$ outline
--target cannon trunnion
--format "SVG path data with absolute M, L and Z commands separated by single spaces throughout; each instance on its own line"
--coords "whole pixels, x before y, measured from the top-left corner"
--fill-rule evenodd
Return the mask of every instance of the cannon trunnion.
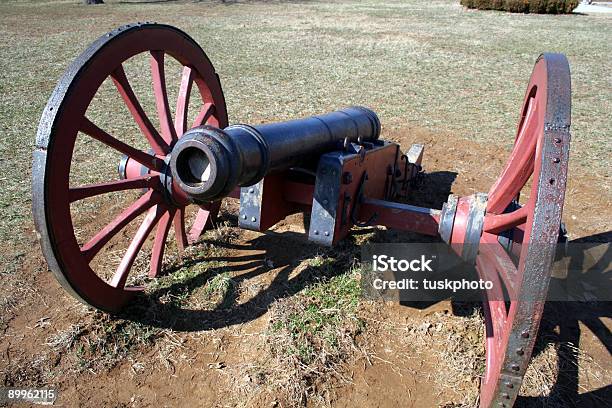
M 481 382 L 480 407 L 510 407 L 515 401 L 534 346 L 550 278 L 550 267 L 559 232 L 566 184 L 570 136 L 570 77 L 567 59 L 561 54 L 542 54 L 537 60 L 523 100 L 513 151 L 499 177 L 488 192 L 461 197 L 451 195 L 441 210 L 405 204 L 398 199 L 408 194 L 421 169 L 424 146 L 415 144 L 404 153 L 398 144 L 380 139 L 381 125 L 374 111 L 358 106 L 310 118 L 260 125 L 229 125 L 223 91 L 211 61 L 193 39 L 174 27 L 152 23 L 127 24 L 99 38 L 73 62 L 60 80 L 42 114 L 33 155 L 33 213 L 43 252 L 50 268 L 62 286 L 77 299 L 102 311 L 117 312 L 144 288 L 129 276 L 136 262 L 147 263 L 150 278 L 162 273 L 165 247 L 172 238 L 180 251 L 200 238 L 201 233 L 214 224 L 222 199 L 240 199 L 239 227 L 263 232 L 291 213 L 310 213 L 308 239 L 323 245 L 334 245 L 356 227 L 378 225 L 440 237 L 484 278 L 494 280 L 510 294 L 511 301 L 500 300 L 497 292 L 483 291 L 483 307 L 486 324 L 486 369 Z M 128 80 L 129 60 L 141 56 L 148 58 L 159 126 L 153 125 Z M 139 133 L 130 136 L 89 105 L 106 93 L 99 91 L 106 80 L 116 89 L 118 99 L 129 112 Z M 103 198 L 107 194 L 124 195 L 126 202 L 110 222 L 95 232 L 86 227 L 103 210 L 118 208 L 119 198 L 109 208 Z M 183 67 L 174 111 L 169 107 L 165 61 L 172 59 Z M 100 259 L 106 246 L 125 248 L 116 270 L 106 270 Z M 88 150 L 92 139 L 119 155 L 97 155 Z M 72 211 L 73 205 L 86 201 L 91 212 L 82 218 Z M 120 170 L 94 182 L 90 181 L 102 171 L 101 163 Z M 76 166 L 91 165 L 82 177 L 74 177 Z M 198 212 L 190 224 L 186 215 L 190 207 Z M 142 247 L 150 248 L 150 255 L 142 256 Z

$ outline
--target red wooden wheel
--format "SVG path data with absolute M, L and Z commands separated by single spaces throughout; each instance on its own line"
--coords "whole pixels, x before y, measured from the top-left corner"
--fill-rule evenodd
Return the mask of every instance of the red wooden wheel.
M 544 54 L 537 60 L 526 92 L 513 151 L 502 173 L 489 192 L 483 231 L 476 263 L 477 270 L 482 277 L 497 282 L 493 290 L 487 292 L 484 304 L 486 323 L 486 371 L 481 383 L 480 407 L 511 407 L 515 401 L 531 356 L 544 306 L 550 278 L 550 267 L 558 239 L 566 182 L 570 137 L 570 79 L 569 66 L 565 56 L 558 54 Z M 518 204 L 521 191 L 526 196 L 523 204 Z M 500 283 L 507 292 L 504 296 Z
M 185 209 L 188 203 L 172 186 L 166 175 L 168 156 L 174 143 L 191 125 L 188 121 L 189 108 L 192 94 L 199 93 L 199 109 L 192 126 L 207 124 L 222 128 L 227 126 L 227 113 L 221 85 L 212 64 L 197 43 L 183 32 L 170 26 L 148 23 L 123 26 L 101 37 L 76 59 L 60 80 L 45 109 L 39 126 L 33 166 L 33 211 L 44 254 L 51 269 L 64 287 L 81 301 L 102 310 L 116 313 L 141 286 L 129 286 L 128 277 L 144 244 L 150 243 L 149 276 L 159 273 L 169 232 L 173 224 L 179 250 L 198 236 L 218 209 L 218 205 L 200 209 L 189 232 L 185 228 Z M 124 169 L 121 179 L 117 174 L 103 176 L 102 181 L 83 185 L 74 185 L 72 173 L 82 159 L 98 153 L 81 148 L 93 140 L 101 142 L 99 146 L 126 157 L 122 162 Z M 141 148 L 94 123 L 101 117 L 112 123 L 115 112 L 90 112 L 92 103 L 110 94 L 103 84 L 114 84 L 113 96 L 124 104 L 139 129 L 136 133 Z M 158 131 L 149 119 L 126 74 L 126 62 L 137 56 L 149 58 L 154 104 L 160 124 Z M 108 223 L 84 236 L 106 205 L 102 198 L 119 191 L 124 200 L 128 198 L 127 190 L 137 193 Z M 114 275 L 107 276 L 95 267 L 102 248 L 112 246 L 120 259 Z M 166 71 L 170 60 L 183 71 L 176 74 L 178 89 L 174 121 L 169 101 L 167 85 L 174 78 Z M 87 222 L 79 224 L 70 206 L 87 199 L 99 208 L 86 216 Z M 144 216 L 139 227 L 130 233 L 128 226 L 140 216 Z M 92 176 L 102 172 L 97 165 L 87 169 Z

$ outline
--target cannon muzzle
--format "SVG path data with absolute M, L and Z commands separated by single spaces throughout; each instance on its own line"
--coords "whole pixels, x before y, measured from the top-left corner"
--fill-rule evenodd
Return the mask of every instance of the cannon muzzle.
M 244 125 L 233 125 L 223 130 L 208 126 L 196 127 L 185 133 L 174 146 L 169 164 L 173 178 L 184 192 L 195 202 L 208 202 L 217 200 L 228 195 L 236 186 L 246 186 L 255 184 L 271 171 L 286 169 L 340 147 L 342 143 L 360 141 L 375 141 L 380 135 L 380 123 L 376 113 L 364 107 L 351 107 L 324 115 L 289 121 L 254 126 Z

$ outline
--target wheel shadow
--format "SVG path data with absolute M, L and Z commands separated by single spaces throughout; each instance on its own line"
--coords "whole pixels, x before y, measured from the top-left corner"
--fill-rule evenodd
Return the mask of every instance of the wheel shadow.
M 532 408 L 552 406 L 561 408 L 568 407 L 597 407 L 612 406 L 612 384 L 592 391 L 583 392 L 579 380 L 581 367 L 577 350 L 580 346 L 580 340 L 582 332 L 581 323 L 602 343 L 608 352 L 608 356 L 612 355 L 612 337 L 609 330 L 602 321 L 603 318 L 612 318 L 611 302 L 547 302 L 545 308 L 533 355 L 535 357 L 542 353 L 547 346 L 551 344 L 555 346 L 557 357 L 557 379 L 549 394 L 541 397 L 530 397 L 520 396 L 516 402 L 516 407 Z
M 605 348 L 608 360 L 612 355 L 612 334 L 604 319 L 612 319 L 612 302 L 606 301 L 550 301 L 546 302 L 533 356 L 537 356 L 551 344 L 556 348 L 558 374 L 556 382 L 548 395 L 543 397 L 518 397 L 515 407 L 528 408 L 553 406 L 562 408 L 567 407 L 612 407 L 612 385 L 608 385 L 592 391 L 584 392 L 579 379 L 589 377 L 581 369 L 579 350 L 583 330 L 587 328 Z M 602 277 L 610 281 L 610 262 L 612 255 L 612 230 L 571 241 L 568 245 L 577 244 L 607 244 L 607 248 L 594 261 L 589 251 L 577 251 L 571 253 L 569 274 L 580 274 L 580 278 L 587 281 L 599 281 Z
M 238 244 L 201 241 L 202 244 L 212 244 L 236 251 L 252 253 L 247 255 L 202 257 L 190 260 L 180 265 L 180 268 L 189 268 L 201 262 L 220 263 L 230 264 L 211 268 L 187 280 L 182 280 L 139 297 L 123 311 L 119 317 L 157 328 L 188 332 L 208 330 L 232 326 L 254 320 L 263 315 L 274 301 L 294 295 L 310 284 L 327 280 L 346 271 L 346 266 L 358 247 L 352 237 L 335 249 L 324 249 L 308 242 L 303 234 L 291 232 L 276 233 L 269 232 L 247 242 Z M 217 307 L 209 310 L 195 310 L 174 302 L 165 301 L 171 294 L 191 293 L 204 286 L 215 276 L 227 272 L 231 273 L 234 287 L 249 286 L 248 281 L 259 276 L 274 272 L 269 282 L 256 284 L 256 294 L 250 297 L 242 303 L 238 303 L 240 293 L 234 290 L 227 291 Z M 304 265 L 302 261 L 312 258 L 318 254 L 329 258 L 330 262 L 323 265 L 310 264 Z
M 555 349 L 557 378 L 548 395 L 536 397 L 520 396 L 516 399 L 515 408 L 530 408 L 553 407 L 557 408 L 592 407 L 612 407 L 612 384 L 590 391 L 585 391 L 580 382 L 580 370 L 585 368 L 580 361 L 580 350 L 585 350 L 584 344 L 580 349 L 580 343 L 583 327 L 589 330 L 604 347 L 607 352 L 607 359 L 612 355 L 612 334 L 604 319 L 612 319 L 612 302 L 606 301 L 550 301 L 546 302 L 532 357 L 536 358 L 552 345 Z M 606 232 L 570 241 L 568 245 L 594 244 L 584 248 L 598 244 L 608 244 L 604 252 L 599 251 L 596 260 L 588 250 L 569 251 L 568 276 L 551 279 L 551 286 L 567 280 L 593 282 L 602 282 L 610 279 L 610 261 L 612 257 L 612 248 L 609 244 L 612 240 L 612 232 Z M 468 317 L 475 309 L 482 311 L 482 304 L 452 301 L 453 314 Z M 582 378 L 588 377 L 582 371 Z M 585 353 L 589 354 L 588 348 Z

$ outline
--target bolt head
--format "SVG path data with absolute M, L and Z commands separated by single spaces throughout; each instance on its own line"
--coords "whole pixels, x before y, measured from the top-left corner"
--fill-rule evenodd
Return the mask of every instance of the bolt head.
M 254 192 L 254 189 L 253 188 L 249 188 L 248 192 L 251 194 L 255 193 Z
M 329 234 L 329 231 L 326 231 L 324 232 L 325 236 L 329 236 L 330 232 Z
M 520 356 L 524 355 L 524 351 L 523 348 L 518 348 L 516 351 L 517 355 L 521 355 Z
M 256 222 L 256 217 L 252 217 L 251 220 L 252 222 Z
M 243 214 L 242 217 L 242 219 L 246 220 L 247 219 L 247 215 L 245 214 Z
M 521 333 L 521 337 L 524 338 L 529 338 L 530 336 L 529 332 L 527 331 L 525 331 Z
M 513 364 L 511 367 L 512 370 L 514 371 L 518 371 L 520 370 L 520 366 L 517 364 Z

